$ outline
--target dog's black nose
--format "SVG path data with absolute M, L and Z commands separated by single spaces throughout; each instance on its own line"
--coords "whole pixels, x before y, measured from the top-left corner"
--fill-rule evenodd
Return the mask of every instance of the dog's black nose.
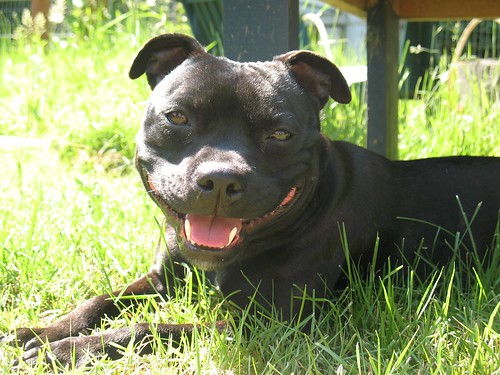
M 238 199 L 242 196 L 245 184 L 244 181 L 244 177 L 236 173 L 232 173 L 228 171 L 214 171 L 203 175 L 198 178 L 197 181 L 198 186 L 201 191 L 208 196 L 213 196 L 213 199 L 218 199 L 222 201 L 219 203 L 229 203 Z

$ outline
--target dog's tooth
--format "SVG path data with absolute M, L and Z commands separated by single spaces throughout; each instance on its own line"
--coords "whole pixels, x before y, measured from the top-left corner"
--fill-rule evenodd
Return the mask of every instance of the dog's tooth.
M 184 226 L 186 237 L 189 242 L 192 242 L 191 237 L 191 225 L 188 219 L 185 219 L 185 223 Z
M 236 227 L 234 227 L 231 231 L 229 235 L 229 237 L 228 242 L 226 246 L 229 246 L 232 242 L 236 236 L 237 232 L 238 232 L 238 228 Z

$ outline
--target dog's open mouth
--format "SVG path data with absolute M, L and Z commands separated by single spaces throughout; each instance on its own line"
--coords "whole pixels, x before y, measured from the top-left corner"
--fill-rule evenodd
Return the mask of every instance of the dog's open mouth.
M 299 198 L 302 188 L 297 186 L 292 187 L 285 197 L 277 207 L 262 217 L 251 219 L 232 218 L 220 216 L 204 216 L 191 213 L 183 214 L 176 211 L 169 206 L 162 198 L 156 189 L 154 184 L 149 175 L 147 181 L 152 193 L 161 207 L 172 214 L 172 216 L 181 222 L 182 228 L 178 234 L 184 236 L 187 244 L 192 247 L 200 249 L 211 250 L 222 250 L 231 248 L 240 241 L 243 232 L 250 230 L 255 227 L 281 215 L 290 209 L 295 201 Z
M 184 218 L 184 234 L 187 240 L 191 245 L 211 249 L 223 249 L 228 248 L 239 241 L 241 230 L 257 224 L 262 221 L 278 215 L 288 208 L 297 197 L 299 192 L 298 187 L 293 187 L 282 201 L 277 208 L 260 218 L 247 220 L 217 216 L 203 216 L 191 214 L 186 214 Z

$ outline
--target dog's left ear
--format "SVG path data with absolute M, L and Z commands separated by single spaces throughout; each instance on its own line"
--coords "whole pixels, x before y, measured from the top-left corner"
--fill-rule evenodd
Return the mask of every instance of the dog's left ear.
M 146 72 L 147 80 L 152 90 L 159 82 L 175 68 L 187 59 L 195 55 L 207 53 L 198 41 L 186 35 L 173 33 L 160 35 L 148 41 L 135 57 L 129 72 L 129 77 L 134 80 Z
M 329 97 L 342 104 L 348 104 L 351 100 L 351 93 L 348 85 L 339 68 L 327 59 L 313 52 L 300 50 L 302 51 L 292 51 L 282 55 L 276 56 L 274 59 L 285 63 L 299 84 L 319 100 L 321 107 L 325 105 Z

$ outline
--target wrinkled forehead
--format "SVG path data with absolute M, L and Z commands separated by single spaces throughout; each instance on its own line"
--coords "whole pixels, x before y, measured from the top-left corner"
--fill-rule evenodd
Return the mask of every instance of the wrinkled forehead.
M 222 58 L 211 57 L 187 60 L 163 79 L 161 83 L 155 88 L 155 92 L 160 98 L 169 102 L 188 105 L 194 109 L 219 109 L 228 110 L 245 107 L 251 107 L 251 112 L 276 111 L 295 96 L 300 96 L 302 92 L 282 62 L 239 63 Z

